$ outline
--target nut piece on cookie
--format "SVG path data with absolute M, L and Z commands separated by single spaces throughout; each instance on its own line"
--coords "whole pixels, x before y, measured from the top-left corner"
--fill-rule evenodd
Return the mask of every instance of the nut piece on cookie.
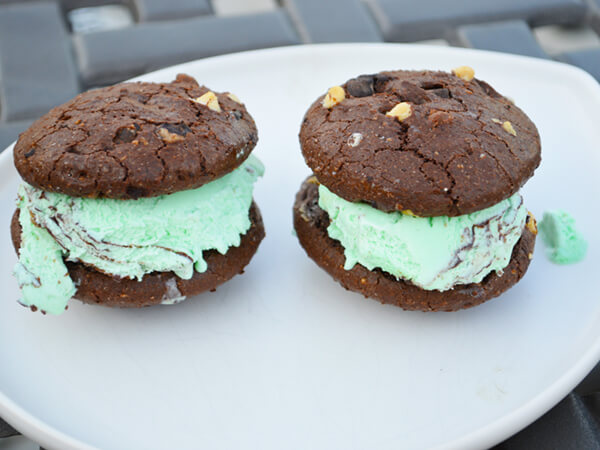
M 160 137 L 165 143 L 169 144 L 179 142 L 185 140 L 184 136 L 175 133 L 170 131 L 166 128 L 159 128 L 158 133 Z
M 340 86 L 334 86 L 329 89 L 324 99 L 322 104 L 324 108 L 331 108 L 336 105 L 342 102 L 345 98 L 345 93 L 344 89 Z
M 386 113 L 386 116 L 394 117 L 401 122 L 411 116 L 412 112 L 411 105 L 406 102 L 401 102 L 394 106 L 391 110 Z
M 227 95 L 230 99 L 239 104 L 242 104 L 241 100 L 234 94 L 232 93 L 227 93 Z
M 529 211 L 528 210 L 528 215 L 526 219 L 526 226 L 529 231 L 534 235 L 537 235 L 538 231 L 537 224 L 537 222 L 533 214 Z
M 221 112 L 221 108 L 216 95 L 211 91 L 209 91 L 192 101 L 205 105 L 210 109 L 217 112 Z
M 504 121 L 504 122 L 496 118 L 492 118 L 491 120 L 495 123 L 501 125 L 504 130 L 510 134 L 514 136 L 518 135 L 517 134 L 515 130 L 510 121 Z
M 504 122 L 503 122 L 502 126 L 505 131 L 514 136 L 517 134 L 512 125 L 511 122 L 507 121 L 506 121 Z
M 415 214 L 409 209 L 405 209 L 407 210 L 400 210 L 401 214 L 412 217 L 420 217 Z
M 461 66 L 454 69 L 453 69 L 452 73 L 454 74 L 465 81 L 469 82 L 473 79 L 475 74 L 474 69 L 468 66 Z
M 355 147 L 359 145 L 363 138 L 363 136 L 361 133 L 355 132 L 348 138 L 347 143 L 350 147 Z

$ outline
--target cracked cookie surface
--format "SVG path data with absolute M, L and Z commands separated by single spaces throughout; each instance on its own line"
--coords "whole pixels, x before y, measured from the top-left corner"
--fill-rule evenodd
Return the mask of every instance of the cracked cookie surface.
M 228 93 L 216 93 L 217 104 L 213 98 L 208 105 L 199 98 L 211 91 L 186 75 L 180 74 L 172 83 L 149 83 L 145 82 L 125 83 L 82 93 L 70 101 L 53 109 L 20 135 L 14 149 L 14 163 L 22 178 L 30 184 L 44 190 L 76 196 L 130 199 L 156 196 L 199 187 L 235 169 L 247 158 L 257 141 L 257 129 L 251 116 L 235 96 Z
M 323 106 L 324 96 L 319 97 L 307 111 L 300 132 L 300 142 L 306 162 L 320 181 L 333 192 L 349 201 L 364 201 L 383 211 L 408 210 L 419 216 L 455 216 L 470 213 L 493 205 L 514 194 L 533 174 L 541 159 L 539 134 L 533 122 L 516 106 L 486 83 L 475 78 L 466 81 L 451 73 L 427 71 L 390 71 L 372 75 L 363 75 L 344 83 L 345 99 L 329 108 Z M 408 116 L 400 118 L 387 114 L 402 102 L 408 104 Z
M 350 270 L 344 270 L 345 257 L 344 249 L 340 242 L 329 237 L 327 230 L 330 222 L 329 216 L 318 204 L 318 184 L 311 182 L 309 177 L 303 184 L 297 194 L 293 210 L 294 227 L 299 240 L 307 255 L 344 287 L 348 290 L 360 293 L 367 297 L 376 299 L 382 303 L 395 305 L 407 310 L 434 311 L 453 311 L 473 307 L 499 295 L 519 281 L 527 271 L 535 246 L 535 235 L 527 226 L 513 249 L 511 259 L 507 267 L 503 269 L 503 273 L 491 272 L 479 283 L 456 285 L 452 289 L 444 291 L 422 289 L 411 283 L 399 279 L 379 269 L 369 270 L 358 263 Z

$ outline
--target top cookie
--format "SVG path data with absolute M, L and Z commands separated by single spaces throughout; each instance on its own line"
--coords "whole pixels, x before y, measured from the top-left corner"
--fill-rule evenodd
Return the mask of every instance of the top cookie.
M 493 205 L 517 192 L 540 163 L 540 139 L 536 127 L 521 110 L 486 83 L 456 69 L 456 73 L 425 71 L 393 71 L 361 76 L 347 81 L 341 88 L 332 88 L 327 96 L 320 96 L 307 111 L 300 132 L 300 141 L 305 160 L 320 181 L 333 192 L 349 201 L 364 201 L 383 211 L 408 210 L 419 216 L 455 216 L 470 213 Z
M 233 170 L 245 160 L 257 142 L 257 130 L 253 119 L 234 94 L 224 93 L 214 94 L 187 75 L 180 74 L 172 83 L 125 83 L 82 93 L 70 101 L 53 109 L 21 134 L 14 148 L 14 163 L 22 178 L 33 186 L 46 190 L 76 196 L 118 198 L 127 199 L 156 196 L 199 187 Z

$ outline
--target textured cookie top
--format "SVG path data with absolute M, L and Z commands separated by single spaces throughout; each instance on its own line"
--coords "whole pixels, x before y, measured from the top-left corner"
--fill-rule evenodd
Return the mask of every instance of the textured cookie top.
M 508 99 L 502 96 L 486 83 L 473 77 L 469 68 L 460 68 L 453 73 L 426 71 L 394 71 L 362 76 L 350 80 L 340 87 L 331 88 L 327 94 L 318 98 L 307 111 L 300 132 L 300 141 L 305 160 L 320 181 L 333 192 L 349 201 L 364 201 L 383 211 L 408 210 L 419 216 L 455 216 L 470 213 L 493 205 L 517 192 L 540 163 L 540 140 L 536 127 L 526 115 Z
M 15 166 L 24 180 L 36 187 L 49 191 L 76 196 L 118 198 L 125 199 L 156 196 L 199 187 L 233 170 L 245 160 L 257 142 L 257 131 L 253 119 L 234 94 L 226 93 L 213 93 L 189 76 L 180 74 L 172 83 L 126 83 L 82 93 L 70 101 L 53 109 L 20 135 L 14 149 Z

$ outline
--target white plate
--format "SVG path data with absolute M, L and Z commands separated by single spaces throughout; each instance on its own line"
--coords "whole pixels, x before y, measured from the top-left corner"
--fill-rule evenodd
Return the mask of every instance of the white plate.
M 143 76 L 145 80 L 166 81 L 185 71 L 217 91 L 232 91 L 242 98 L 258 124 L 260 139 L 256 152 L 268 169 L 257 185 L 256 199 L 264 214 L 267 236 L 246 272 L 216 291 L 179 305 L 136 310 L 117 310 L 72 303 L 66 314 L 55 317 L 31 313 L 14 302 L 20 295 L 10 271 L 16 259 L 7 233 L 18 181 L 9 148 L 0 158 L 0 250 L 4 256 L 0 280 L 4 293 L 0 308 L 0 415 L 47 448 L 68 448 L 89 445 L 102 448 L 309 449 L 381 449 L 441 447 L 463 448 L 491 446 L 530 423 L 566 395 L 600 358 L 600 304 L 596 284 L 600 245 L 597 231 L 600 163 L 598 154 L 600 89 L 590 76 L 572 67 L 542 60 L 462 49 L 403 45 L 364 45 L 360 44 L 283 48 L 224 56 L 188 63 Z M 475 67 L 477 74 L 520 105 L 538 125 L 543 141 L 543 163 L 523 191 L 527 206 L 539 217 L 544 209 L 563 207 L 573 213 L 591 245 L 585 262 L 563 268 L 546 262 L 540 242 L 526 278 L 501 298 L 459 313 L 406 312 L 345 291 L 308 259 L 292 234 L 291 208 L 296 190 L 309 171 L 300 154 L 297 135 L 304 111 L 319 94 L 355 75 L 397 68 L 449 69 L 465 64 Z

